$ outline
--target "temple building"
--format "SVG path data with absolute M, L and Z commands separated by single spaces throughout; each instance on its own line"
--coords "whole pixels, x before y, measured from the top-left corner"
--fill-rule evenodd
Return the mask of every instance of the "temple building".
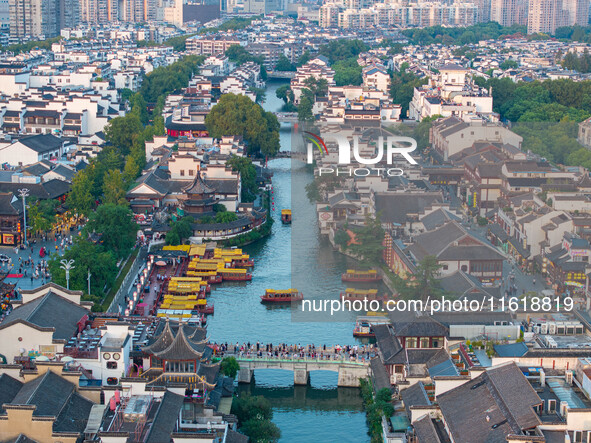
M 192 215 L 201 216 L 205 214 L 214 214 L 213 206 L 215 203 L 215 189 L 214 189 L 206 184 L 201 175 L 200 171 L 198 171 L 196 176 L 192 183 L 183 189 L 186 199 L 182 200 L 181 207 L 184 215 Z
M 150 368 L 142 375 L 148 378 L 150 384 L 165 386 L 169 383 L 187 383 L 188 391 L 192 391 L 204 393 L 214 389 L 218 380 L 220 363 L 211 363 L 212 349 L 207 345 L 206 332 L 203 328 L 187 326 L 182 324 L 173 324 L 166 320 L 161 333 L 157 335 L 154 341 L 142 349 L 144 356 L 144 368 Z

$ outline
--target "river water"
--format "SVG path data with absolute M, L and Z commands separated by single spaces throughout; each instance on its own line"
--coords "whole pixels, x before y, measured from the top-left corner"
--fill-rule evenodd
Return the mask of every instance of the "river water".
M 329 243 L 319 235 L 314 208 L 312 204 L 301 204 L 302 198 L 293 199 L 300 202 L 294 210 L 294 221 L 307 229 L 298 229 L 297 239 L 291 236 L 293 226 L 283 226 L 280 220 L 281 208 L 292 208 L 292 191 L 299 197 L 304 192 L 303 185 L 312 178 L 301 165 L 292 171 L 292 159 L 279 159 L 268 162 L 273 175 L 274 226 L 272 236 L 243 249 L 255 260 L 252 282 L 224 283 L 222 287 L 212 289 L 211 300 L 215 306 L 215 315 L 209 317 L 207 326 L 211 342 L 249 342 L 330 345 L 356 343 L 353 337 L 354 315 L 341 322 L 310 322 L 292 321 L 292 307 L 270 307 L 260 303 L 260 298 L 267 288 L 279 289 L 296 287 L 307 297 L 333 293 L 335 299 L 344 288 L 339 275 L 353 264 L 345 257 L 333 251 Z M 352 388 L 337 388 L 337 373 L 319 370 L 310 374 L 310 387 L 293 387 L 293 372 L 278 370 L 256 370 L 254 376 L 255 382 L 248 386 L 239 386 L 239 392 L 249 391 L 256 395 L 264 395 L 271 402 L 274 412 L 273 422 L 282 430 L 281 442 L 290 443 L 325 442 L 364 442 L 369 441 L 359 390 Z M 263 107 L 269 111 L 279 111 L 283 103 L 275 94 L 276 89 L 284 83 L 269 82 Z M 290 126 L 283 123 L 280 135 L 282 150 L 290 150 Z M 297 189 L 292 189 L 292 179 L 297 182 Z M 292 263 L 292 247 L 297 256 Z M 293 276 L 294 268 L 298 276 Z

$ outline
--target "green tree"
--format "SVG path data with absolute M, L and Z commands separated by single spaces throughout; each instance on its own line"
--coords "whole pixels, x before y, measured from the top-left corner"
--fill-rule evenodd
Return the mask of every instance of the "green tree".
M 101 235 L 101 241 L 107 251 L 111 252 L 117 258 L 123 258 L 128 255 L 135 243 L 138 227 L 133 218 L 133 214 L 129 208 L 125 206 L 108 203 L 97 207 L 96 211 L 90 214 L 88 222 L 82 232 L 86 236 L 94 232 Z
M 33 232 L 50 231 L 55 221 L 55 211 L 59 203 L 55 200 L 39 200 L 28 203 L 27 213 L 28 225 Z
M 254 201 L 258 192 L 258 187 L 256 181 L 257 174 L 255 166 L 250 158 L 232 155 L 225 164 L 231 167 L 233 171 L 239 172 L 241 177 L 241 198 L 243 202 L 250 202 Z
M 117 169 L 109 170 L 104 177 L 103 186 L 103 202 L 119 205 L 129 205 L 125 197 L 126 193 L 126 188 L 123 174 Z
M 125 155 L 129 153 L 133 144 L 135 137 L 142 133 L 144 128 L 139 116 L 135 113 L 130 113 L 124 117 L 117 117 L 111 120 L 107 125 L 104 130 L 106 140 L 116 147 Z
M 136 159 L 133 156 L 129 155 L 126 158 L 125 166 L 123 172 L 123 177 L 126 188 L 129 188 L 134 182 L 141 172 L 138 164 Z
M 235 397 L 232 402 L 231 413 L 235 415 L 240 423 L 243 423 L 251 419 L 260 419 L 271 420 L 273 415 L 272 409 L 269 401 L 261 396 L 252 396 L 248 394 L 245 394 L 239 397 Z
M 313 102 L 310 98 L 306 96 L 302 96 L 299 103 L 298 108 L 298 120 L 305 122 L 309 122 L 314 120 L 313 107 Z
M 440 270 L 442 266 L 438 262 L 436 256 L 428 255 L 423 258 L 418 264 L 411 280 L 406 280 L 406 290 L 403 290 L 403 295 L 411 299 L 419 299 L 425 302 L 429 299 L 437 299 L 443 295 L 438 278 Z
M 278 441 L 281 436 L 281 431 L 276 425 L 269 420 L 263 420 L 254 418 L 242 423 L 241 429 L 249 438 L 252 443 L 274 443 Z
M 351 228 L 354 234 L 354 238 L 348 248 L 360 261 L 363 265 L 369 268 L 379 266 L 382 262 L 384 246 L 382 244 L 384 237 L 384 230 L 381 224 L 379 214 L 376 217 L 366 216 L 364 226 L 359 228 Z
M 281 54 L 278 58 L 277 62 L 275 66 L 275 70 L 280 71 L 294 71 L 296 70 L 296 66 L 292 64 L 289 60 L 285 55 Z
M 74 268 L 70 270 L 70 289 L 77 290 L 82 290 L 86 294 L 83 298 L 97 303 L 101 302 L 105 295 L 105 287 L 109 287 L 113 284 L 118 271 L 115 258 L 111 253 L 106 251 L 104 247 L 100 245 L 96 245 L 81 237 L 77 237 L 71 247 L 67 249 L 62 257 L 56 254 L 52 254 L 48 262 L 50 272 L 54 282 L 65 287 L 66 285 L 65 271 L 61 268 L 60 260 L 64 259 L 69 260 L 74 260 Z M 91 273 L 90 286 L 92 296 L 88 298 L 88 270 Z
M 276 90 L 276 96 L 281 99 L 286 103 L 293 102 L 294 96 L 293 92 L 291 89 L 289 84 L 287 84 L 280 87 Z
M 72 188 L 67 198 L 67 205 L 72 209 L 79 214 L 88 215 L 92 210 L 95 204 L 95 200 L 92 194 L 94 183 L 92 175 L 93 165 L 89 165 L 86 169 L 80 171 L 73 177 L 72 184 Z
M 240 366 L 238 362 L 235 357 L 225 357 L 221 363 L 221 371 L 224 375 L 235 379 L 237 374 L 240 369 Z
M 237 215 L 236 214 L 232 212 L 227 211 L 225 212 L 218 212 L 214 219 L 216 224 L 217 223 L 227 223 L 238 220 L 237 219 Z
M 193 217 L 189 216 L 184 216 L 171 224 L 171 230 L 167 233 L 166 238 L 166 243 L 170 245 L 179 245 L 186 239 L 193 235 L 193 230 L 192 225 L 194 221 Z
M 402 110 L 402 116 L 406 116 L 408 111 L 409 105 L 414 93 L 414 88 L 427 84 L 428 80 L 427 78 L 420 78 L 411 72 L 407 72 L 408 65 L 404 64 L 401 67 L 400 71 L 393 73 L 391 83 L 390 94 L 395 103 L 401 104 Z
M 506 70 L 511 69 L 515 69 L 519 66 L 517 61 L 509 59 L 508 59 L 504 61 L 499 65 L 500 69 Z
M 147 125 L 149 116 L 148 117 L 148 112 L 146 103 L 143 97 L 140 93 L 136 93 L 130 97 L 131 114 L 137 115 L 143 125 Z
M 231 94 L 224 94 L 212 109 L 206 118 L 205 122 L 209 133 L 212 137 L 217 138 L 228 135 L 238 135 L 243 137 L 247 146 L 247 153 L 251 155 L 274 156 L 279 150 L 279 122 L 273 113 L 264 111 L 261 106 L 253 102 L 246 96 Z
M 327 57 L 332 65 L 333 64 L 338 61 L 347 59 L 356 58 L 359 54 L 368 50 L 368 46 L 360 40 L 335 39 L 337 40 L 331 40 L 328 44 L 324 45 L 319 48 L 319 53 Z
M 349 59 L 341 60 L 334 63 L 332 67 L 335 72 L 334 80 L 337 86 L 353 85 L 357 86 L 362 84 L 363 80 L 362 75 L 362 67 L 358 63 L 356 58 L 351 58 Z

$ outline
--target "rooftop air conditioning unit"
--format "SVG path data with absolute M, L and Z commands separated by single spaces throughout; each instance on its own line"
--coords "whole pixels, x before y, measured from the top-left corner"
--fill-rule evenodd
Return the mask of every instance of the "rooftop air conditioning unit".
M 557 326 L 555 322 L 550 322 L 548 325 L 548 334 L 552 335 L 556 334 Z
M 544 335 L 548 334 L 548 325 L 547 323 L 543 323 L 541 326 L 540 333 Z

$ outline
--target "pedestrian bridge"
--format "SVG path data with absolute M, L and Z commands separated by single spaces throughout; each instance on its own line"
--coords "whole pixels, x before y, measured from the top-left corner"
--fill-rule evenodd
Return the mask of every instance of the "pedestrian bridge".
M 298 122 L 298 113 L 296 112 L 276 112 L 275 114 L 279 122 L 288 122 L 293 123 Z
M 332 371 L 338 373 L 338 381 L 337 385 L 340 387 L 359 387 L 359 378 L 369 378 L 369 362 L 361 360 L 350 360 L 346 358 L 336 359 L 305 358 L 238 357 L 237 360 L 240 366 L 238 377 L 238 383 L 251 383 L 253 372 L 258 369 L 280 369 L 294 371 L 294 385 L 304 385 L 308 384 L 310 371 Z

